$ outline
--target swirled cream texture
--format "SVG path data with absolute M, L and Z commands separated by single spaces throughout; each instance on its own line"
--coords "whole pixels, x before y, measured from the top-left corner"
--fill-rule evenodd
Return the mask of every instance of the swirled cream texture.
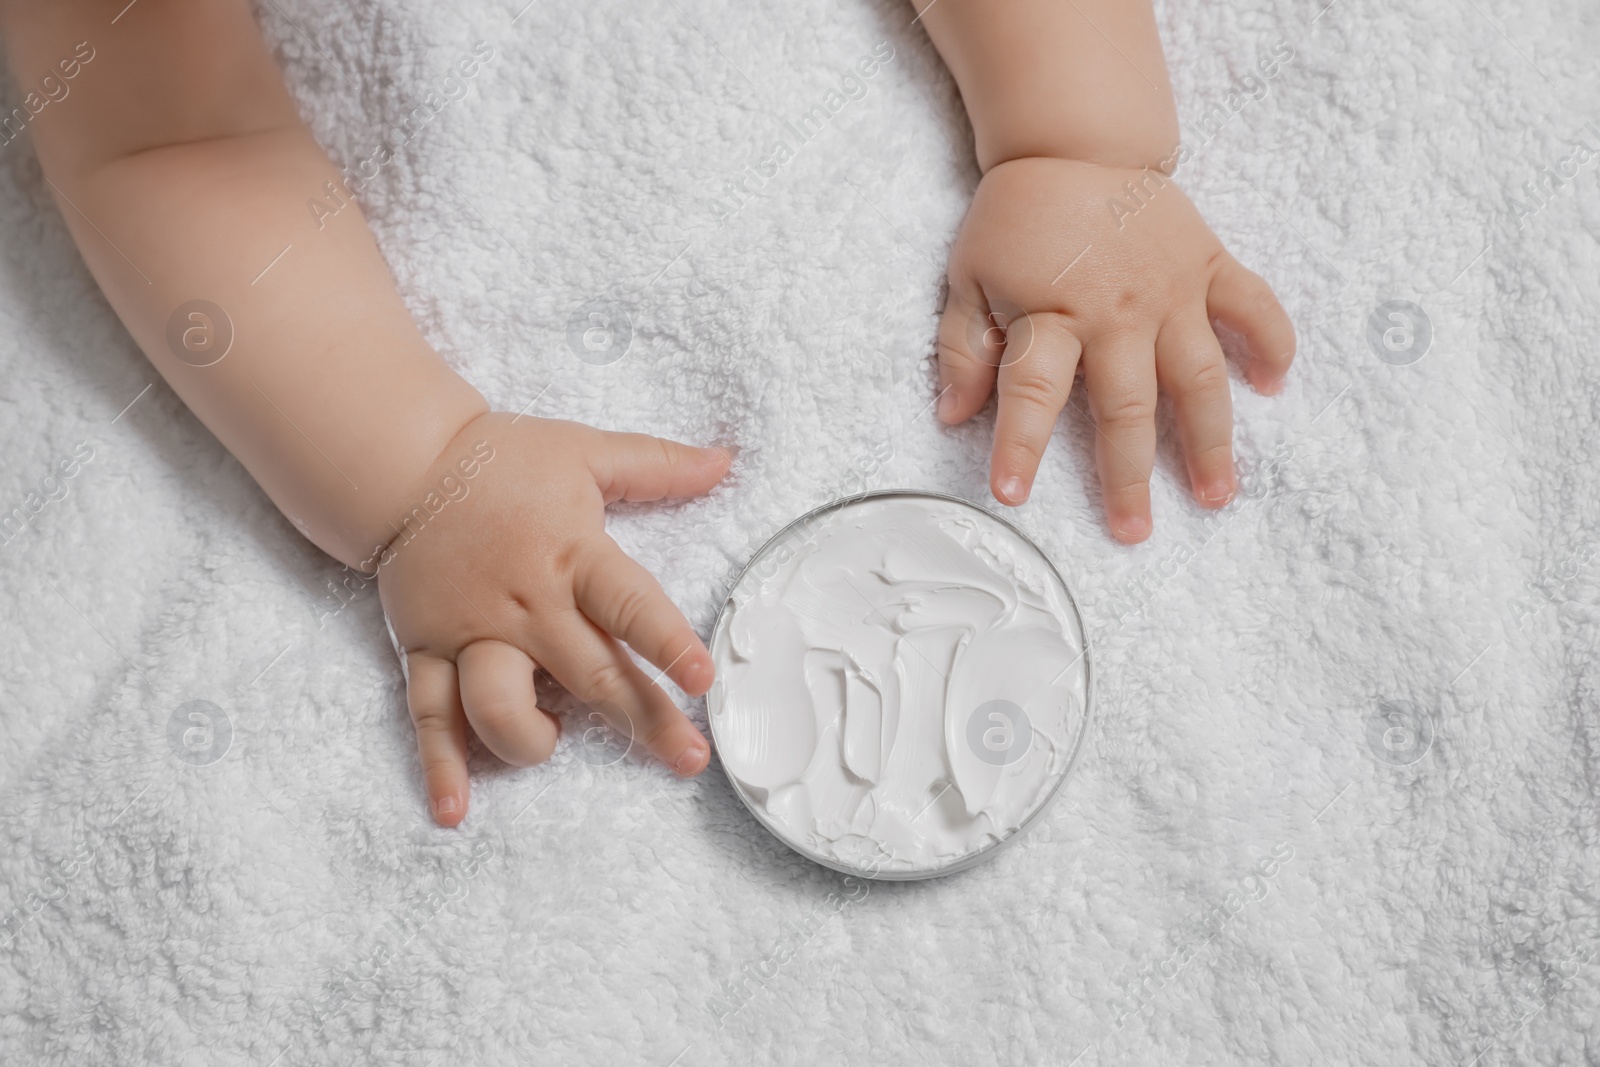
M 803 853 L 870 874 L 913 878 L 949 867 L 1012 836 L 1046 802 L 1068 768 L 1084 728 L 1088 673 L 1080 619 L 1052 566 L 1030 542 L 980 508 L 947 499 L 888 493 L 860 498 L 815 515 L 763 549 L 733 590 L 712 642 L 718 677 L 707 704 L 720 757 L 749 804 L 776 834 Z

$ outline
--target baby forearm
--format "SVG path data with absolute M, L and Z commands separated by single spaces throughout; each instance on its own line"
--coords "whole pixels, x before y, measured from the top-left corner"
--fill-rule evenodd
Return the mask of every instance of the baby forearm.
M 429 466 L 459 429 L 487 408 L 480 395 L 450 370 L 416 331 L 357 207 L 349 203 L 318 230 L 306 201 L 328 199 L 323 183 L 338 175 L 304 129 L 293 127 L 235 138 L 155 149 L 104 164 L 78 180 L 65 209 L 87 260 L 124 323 L 174 389 L 309 537 L 338 558 L 357 566 L 396 534 L 392 527 L 414 504 Z M 232 348 L 215 364 L 196 366 L 217 355 L 229 329 Z M 214 304 L 222 313 L 187 307 L 198 298 Z
M 366 561 L 416 502 L 430 467 L 457 431 L 487 408 L 481 396 L 448 368 L 415 329 L 359 210 L 339 184 L 339 174 L 299 121 L 258 38 L 246 4 L 142 0 L 150 27 L 120 26 L 73 85 L 76 95 L 41 113 L 31 127 L 45 171 L 85 259 L 118 314 L 158 370 L 309 538 L 348 564 Z M 8 6 L 4 27 L 18 78 L 100 24 L 105 5 L 67 0 L 43 16 Z M 77 26 L 56 11 L 93 13 Z M 231 55 L 226 66 L 207 57 Z
M 1012 0 L 999 4 L 984 0 L 912 0 L 929 35 L 957 81 L 975 133 L 978 161 L 984 171 L 1010 159 L 1045 156 L 1136 168 L 1169 166 L 1178 144 L 1178 121 L 1150 0 Z

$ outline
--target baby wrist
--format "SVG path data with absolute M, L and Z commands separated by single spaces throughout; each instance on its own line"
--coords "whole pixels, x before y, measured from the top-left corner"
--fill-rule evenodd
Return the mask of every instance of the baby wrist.
M 367 577 L 374 576 L 431 522 L 451 505 L 465 499 L 470 492 L 473 481 L 495 457 L 495 449 L 483 421 L 490 412 L 487 404 L 483 403 L 452 433 L 448 433 L 445 442 L 424 469 L 406 481 L 404 491 L 393 495 L 381 527 L 365 541 L 370 547 L 353 567 Z
M 1053 137 L 1046 134 L 1031 134 L 1026 136 L 1012 136 L 1003 141 L 980 142 L 980 167 L 985 174 L 1004 163 L 1025 159 L 1051 159 L 1138 171 L 1150 171 L 1169 176 L 1188 158 L 1188 149 L 1174 137 L 1170 140 L 1148 137 L 1113 140 L 1077 136 Z

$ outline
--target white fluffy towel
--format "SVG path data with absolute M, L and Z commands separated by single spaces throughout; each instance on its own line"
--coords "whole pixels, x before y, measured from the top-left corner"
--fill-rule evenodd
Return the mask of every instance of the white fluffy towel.
M 550 765 L 518 772 L 477 760 L 470 819 L 453 833 L 429 821 L 401 681 L 374 592 L 308 545 L 143 360 L 78 259 L 25 135 L 0 147 L 0 510 L 29 516 L 0 546 L 0 1063 L 23 1065 L 581 1064 L 1532 1065 L 1600 1064 L 1600 561 L 1600 243 L 1600 9 L 1590 0 L 1269 0 L 1177 5 L 1157 7 L 1191 159 L 1178 177 L 1231 250 L 1273 282 L 1300 329 L 1301 356 L 1281 397 L 1234 385 L 1243 493 L 1215 517 L 1192 504 L 1170 425 L 1163 424 L 1150 541 L 1119 548 L 1100 517 L 1089 426 L 1069 409 L 1019 521 L 1075 585 L 1094 647 L 1098 703 L 1081 769 L 1040 826 L 975 871 L 915 884 L 852 883 L 787 851 L 740 804 L 718 765 L 689 782 L 635 757 L 597 768 L 566 738 Z M 969 131 L 952 82 L 903 0 L 591 0 L 262 0 L 257 13 L 306 116 L 333 157 L 365 180 L 359 198 L 425 335 L 496 407 L 739 447 L 735 475 L 700 501 L 613 509 L 610 529 L 707 634 L 734 572 L 765 538 L 806 509 L 858 488 L 931 488 L 985 503 L 993 411 L 951 432 L 935 420 L 933 345 L 946 254 L 977 180 Z M 781 160 L 773 144 L 874 55 L 874 72 Z M 394 152 L 377 149 L 419 105 L 431 116 Z

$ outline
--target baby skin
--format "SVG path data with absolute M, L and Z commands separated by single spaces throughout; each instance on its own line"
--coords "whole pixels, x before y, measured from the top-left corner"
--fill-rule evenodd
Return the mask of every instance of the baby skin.
M 470 738 L 510 764 L 529 767 L 550 757 L 560 730 L 534 689 L 540 668 L 676 773 L 692 777 L 708 765 L 709 744 L 659 683 L 665 677 L 693 698 L 710 689 L 714 665 L 701 639 L 651 575 L 605 534 L 607 504 L 703 495 L 728 473 L 726 452 L 540 417 L 496 412 L 430 348 L 412 322 L 357 206 L 311 225 L 304 204 L 342 179 L 302 122 L 243 0 L 0 0 L 0 23 L 12 76 L 23 88 L 58 84 L 81 43 L 92 42 L 93 65 L 75 66 L 69 99 L 29 109 L 27 128 L 61 212 L 104 294 L 155 367 L 304 535 L 347 566 L 377 570 L 380 597 L 401 654 L 430 811 L 439 825 L 457 826 L 468 812 Z M 1003 504 L 1026 500 L 1048 437 L 1080 370 L 1099 445 L 1099 477 L 1112 534 L 1129 543 L 1149 535 L 1156 389 L 1171 393 L 1196 499 L 1218 508 L 1234 493 L 1228 375 L 1211 322 L 1219 319 L 1248 341 L 1248 379 L 1264 393 L 1279 389 L 1294 351 L 1293 328 L 1267 285 L 1232 259 L 1170 177 L 1178 126 L 1148 0 L 1016 0 L 999 7 L 976 0 L 934 0 L 918 17 L 951 68 L 972 119 L 983 177 L 950 259 L 950 298 L 939 330 L 940 418 L 961 423 L 999 396 L 990 485 Z M 435 488 L 471 471 L 472 491 L 431 516 L 421 537 L 397 536 Z M 227 310 L 231 344 L 213 360 L 215 321 L 186 309 L 198 295 Z M 1113 218 L 1107 199 L 1128 196 L 1128 182 L 1145 191 L 1134 216 Z

